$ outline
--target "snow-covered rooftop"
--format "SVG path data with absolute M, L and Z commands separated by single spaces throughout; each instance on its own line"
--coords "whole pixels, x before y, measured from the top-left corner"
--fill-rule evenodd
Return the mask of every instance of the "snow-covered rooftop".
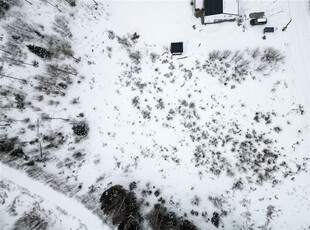
M 223 0 L 223 13 L 228 14 L 238 14 L 239 12 L 239 0 Z

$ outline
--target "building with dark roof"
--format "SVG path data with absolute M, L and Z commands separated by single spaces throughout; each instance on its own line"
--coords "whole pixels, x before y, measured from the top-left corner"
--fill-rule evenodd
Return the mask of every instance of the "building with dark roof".
M 230 16 L 235 16 L 239 14 L 239 0 L 194 0 L 194 10 L 197 11 L 201 12 L 206 21 L 211 16 L 215 16 L 214 19 L 218 20 L 222 19 L 227 18 Z
M 205 16 L 215 15 L 218 14 L 222 14 L 223 12 L 223 0 L 204 0 L 204 8 Z
M 171 43 L 171 45 L 170 50 L 173 55 L 179 55 L 183 53 L 183 42 L 175 42 Z

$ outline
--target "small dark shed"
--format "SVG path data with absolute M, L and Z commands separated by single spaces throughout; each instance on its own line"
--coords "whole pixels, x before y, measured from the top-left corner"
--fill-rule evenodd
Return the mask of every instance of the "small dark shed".
M 183 42 L 173 42 L 175 43 L 171 43 L 171 47 L 170 50 L 173 55 L 179 55 L 183 53 Z
M 265 27 L 264 29 L 264 33 L 270 33 L 274 32 L 274 27 Z

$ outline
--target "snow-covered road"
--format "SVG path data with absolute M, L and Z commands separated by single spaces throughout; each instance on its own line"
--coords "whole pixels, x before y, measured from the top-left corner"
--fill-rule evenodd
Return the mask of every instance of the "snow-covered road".
M 310 45 L 310 17 L 308 9 L 308 2 L 304 1 L 289 1 L 289 9 L 291 13 L 292 21 L 291 25 L 287 29 L 290 34 L 291 39 L 290 40 L 291 44 L 289 44 L 290 52 L 290 57 L 292 62 L 293 72 L 293 80 L 296 85 L 296 88 L 300 89 L 300 91 L 305 99 L 308 105 L 310 105 Z
M 40 196 L 54 205 L 59 207 L 64 210 L 71 215 L 79 219 L 88 229 L 93 230 L 98 229 L 107 230 L 111 229 L 109 227 L 103 224 L 99 217 L 94 214 L 84 206 L 76 200 L 68 197 L 54 190 L 48 186 L 41 183 L 30 178 L 23 173 L 17 170 L 0 163 L 0 180 L 5 179 L 11 181 L 20 186 L 27 189 L 32 193 Z

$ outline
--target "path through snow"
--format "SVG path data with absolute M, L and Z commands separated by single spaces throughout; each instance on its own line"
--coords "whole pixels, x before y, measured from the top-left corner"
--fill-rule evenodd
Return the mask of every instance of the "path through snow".
M 310 104 L 310 56 L 310 18 L 307 6 L 308 3 L 305 1 L 292 1 L 288 0 L 292 19 L 292 23 L 287 29 L 291 37 L 290 54 L 292 62 L 294 76 L 291 77 L 295 80 L 296 87 L 302 92 L 305 99 L 309 107 Z
M 104 230 L 110 230 L 110 228 L 102 223 L 99 217 L 94 214 L 84 206 L 76 200 L 68 197 L 54 190 L 48 186 L 36 181 L 25 175 L 21 172 L 17 170 L 0 163 L 0 180 L 4 179 L 9 180 L 22 187 L 28 189 L 31 193 L 36 194 L 41 197 L 64 210 L 71 215 L 79 219 L 88 229 L 93 230 L 97 229 Z

